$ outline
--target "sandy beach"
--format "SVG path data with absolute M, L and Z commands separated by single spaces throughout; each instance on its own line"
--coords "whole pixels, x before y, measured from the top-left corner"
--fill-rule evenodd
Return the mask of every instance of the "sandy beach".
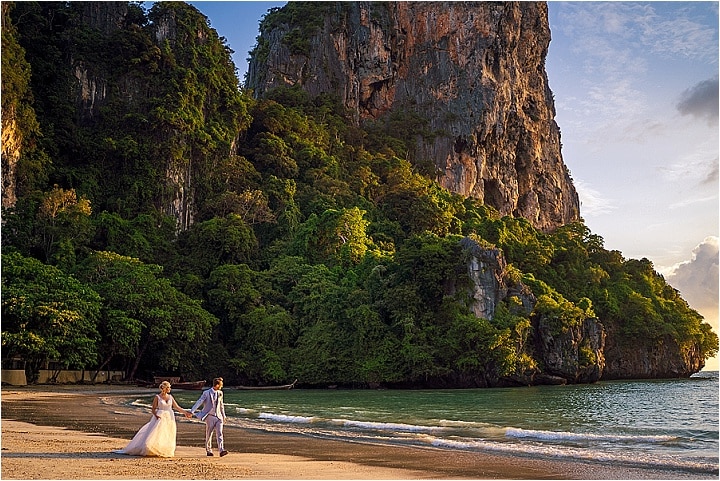
M 124 446 L 148 419 L 134 411 L 117 405 L 117 398 L 154 394 L 157 390 L 123 386 L 33 386 L 4 388 L 1 392 L 2 433 L 0 462 L 2 479 L 679 479 L 678 473 L 643 469 L 621 469 L 595 464 L 513 456 L 355 443 L 225 427 L 226 446 L 230 454 L 224 457 L 206 457 L 204 449 L 204 431 L 202 426 L 178 416 L 178 447 L 174 458 L 147 458 L 126 456 L 112 453 Z

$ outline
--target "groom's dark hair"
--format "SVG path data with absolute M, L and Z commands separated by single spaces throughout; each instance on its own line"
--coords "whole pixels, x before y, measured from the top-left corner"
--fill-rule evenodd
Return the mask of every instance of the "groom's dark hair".
M 217 385 L 221 382 L 223 382 L 223 378 L 222 377 L 218 377 L 213 380 L 213 386 Z

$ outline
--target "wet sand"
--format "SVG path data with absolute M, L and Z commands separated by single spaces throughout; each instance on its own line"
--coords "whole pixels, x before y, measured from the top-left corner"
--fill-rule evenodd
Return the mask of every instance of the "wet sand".
M 204 426 L 178 415 L 177 451 L 174 458 L 143 458 L 114 454 L 112 450 L 121 449 L 149 417 L 117 404 L 121 398 L 153 395 L 158 390 L 124 386 L 33 386 L 5 388 L 0 391 L 2 424 L 1 478 L 6 479 L 671 479 L 690 478 L 682 473 L 606 466 L 601 464 L 416 447 L 404 447 L 321 439 L 300 435 L 279 434 L 225 426 L 226 447 L 231 453 L 224 457 L 206 457 L 204 447 Z

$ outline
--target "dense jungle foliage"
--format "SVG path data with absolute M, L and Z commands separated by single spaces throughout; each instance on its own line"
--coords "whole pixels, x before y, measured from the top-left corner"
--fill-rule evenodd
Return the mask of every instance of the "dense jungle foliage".
M 718 338 L 646 259 L 633 261 L 603 247 L 603 240 L 580 222 L 543 234 L 522 218 L 500 217 L 492 208 L 448 192 L 427 176 L 424 159 L 414 159 L 406 144 L 413 122 L 359 128 L 330 94 L 311 98 L 298 89 L 277 89 L 258 101 L 239 86 L 228 48 L 197 10 L 180 2 L 156 2 L 149 12 L 132 2 L 122 27 L 106 34 L 81 22 L 83 2 L 3 2 L 2 113 L 17 112 L 24 139 L 17 170 L 18 201 L 2 213 L 2 358 L 23 357 L 31 380 L 43 362 L 51 359 L 63 368 L 124 369 L 129 379 L 172 373 L 191 379 L 225 376 L 226 384 L 274 384 L 300 379 L 304 385 L 480 385 L 529 370 L 542 370 L 532 344 L 532 316 L 545 315 L 560 331 L 593 315 L 639 349 L 672 339 L 684 347 L 697 346 L 706 359 L 718 351 Z M 468 235 L 484 246 L 501 248 L 509 265 L 506 274 L 530 287 L 538 301 L 532 313 L 522 313 L 511 298 L 499 306 L 493 319 L 478 319 L 467 310 L 467 291 L 446 289 L 448 278 L 457 286 L 468 286 L 467 257 L 459 241 Z M 174 171 L 192 168 L 193 218 L 185 229 L 163 208 L 174 200 L 165 178 Z M 79 107 L 77 70 L 104 81 L 106 95 L 100 108 L 86 112 Z M 156 42 L 153 25 L 170 14 L 176 21 L 176 38 Z

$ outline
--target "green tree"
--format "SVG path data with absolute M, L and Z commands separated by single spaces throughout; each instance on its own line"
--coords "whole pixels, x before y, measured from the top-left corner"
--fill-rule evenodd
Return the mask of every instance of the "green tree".
M 398 222 L 403 228 L 406 235 L 421 234 L 427 231 L 439 235 L 445 235 L 453 233 L 454 215 L 454 205 L 450 200 L 453 196 L 442 192 L 435 183 L 419 174 L 413 172 L 411 164 L 405 160 L 394 159 L 385 177 L 386 183 L 378 194 L 375 203 L 388 219 Z
M 187 231 L 181 233 L 178 239 L 179 247 L 185 263 L 183 270 L 196 273 L 205 279 L 216 267 L 226 264 L 238 264 L 251 262 L 257 249 L 257 241 L 254 231 L 236 214 L 228 214 L 225 218 L 216 217 L 210 220 L 195 224 Z
M 240 317 L 260 304 L 261 296 L 255 285 L 257 275 L 247 264 L 225 264 L 214 269 L 210 275 L 207 284 L 207 308 L 219 318 L 219 333 L 221 338 L 230 340 L 235 335 Z M 232 343 L 227 342 L 231 354 L 235 349 Z
M 94 252 L 77 267 L 76 275 L 99 293 L 103 297 L 105 318 L 108 323 L 115 322 L 118 329 L 111 332 L 120 337 L 120 341 L 106 340 L 110 345 L 115 346 L 118 353 L 124 348 L 135 347 L 127 377 L 133 380 L 145 356 L 152 356 L 152 361 L 147 363 L 168 370 L 182 370 L 186 372 L 194 372 L 196 364 L 204 359 L 212 328 L 218 323 L 217 319 L 202 308 L 199 301 L 190 298 L 173 287 L 167 279 L 160 277 L 162 267 L 155 265 L 145 264 L 136 259 L 109 252 Z M 137 323 L 142 326 L 138 338 Z
M 174 268 L 177 257 L 177 227 L 174 218 L 160 214 L 158 211 L 139 215 L 131 219 L 125 219 L 120 214 L 103 211 L 93 218 L 95 233 L 93 238 L 90 242 L 90 247 L 94 250 L 114 252 L 125 256 L 137 258 L 147 263 L 164 265 L 170 268 Z
M 234 338 L 236 345 L 234 356 L 229 362 L 251 382 L 280 382 L 288 380 L 293 358 L 292 346 L 297 336 L 297 326 L 294 318 L 280 306 L 271 305 L 251 308 L 244 314 L 239 317 Z
M 56 264 L 63 268 L 70 267 L 75 263 L 77 253 L 90 239 L 93 231 L 90 202 L 86 198 L 78 197 L 74 189 L 66 190 L 55 185 L 49 192 L 36 192 L 19 200 L 15 207 L 4 212 L 5 224 L 3 231 L 3 244 L 17 247 L 22 253 L 39 258 L 48 263 Z
M 372 242 L 368 237 L 366 232 L 369 222 L 364 219 L 365 212 L 356 207 L 349 209 L 337 210 L 331 209 L 326 211 L 320 216 L 313 214 L 298 230 L 290 247 L 290 254 L 295 255 L 300 255 L 314 262 L 324 263 L 331 266 L 340 264 L 348 266 L 358 264 L 363 258 Z
M 94 366 L 98 358 L 98 342 L 100 338 L 97 324 L 100 318 L 101 298 L 94 290 L 53 266 L 46 265 L 35 259 L 24 257 L 15 251 L 2 255 L 2 339 L 3 357 L 9 359 L 18 356 L 25 360 L 28 379 L 32 382 L 37 379 L 41 365 L 47 361 L 59 363 L 65 369 L 73 368 L 78 369 Z

